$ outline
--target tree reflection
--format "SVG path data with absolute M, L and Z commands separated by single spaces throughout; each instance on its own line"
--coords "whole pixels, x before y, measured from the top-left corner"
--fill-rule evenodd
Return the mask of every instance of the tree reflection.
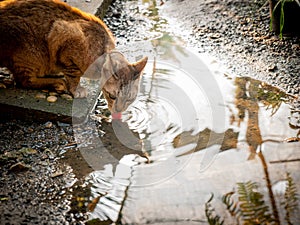
M 246 123 L 246 141 L 250 154 L 247 160 L 251 160 L 258 156 L 261 162 L 263 168 L 264 174 L 275 221 L 279 223 L 279 216 L 273 191 L 268 169 L 268 166 L 262 151 L 261 147 L 264 142 L 270 141 L 279 142 L 276 140 L 263 140 L 259 124 L 259 117 L 260 105 L 261 103 L 266 110 L 271 110 L 271 117 L 279 110 L 281 103 L 289 101 L 294 97 L 288 95 L 276 88 L 268 85 L 263 82 L 246 77 L 237 77 L 234 83 L 236 87 L 235 92 L 235 99 L 234 104 L 238 113 L 234 114 L 232 109 L 231 121 L 231 125 L 236 124 L 240 129 L 242 123 Z M 180 155 L 180 156 L 193 153 L 207 148 L 213 145 L 220 145 L 220 151 L 222 151 L 236 148 L 238 141 L 239 133 L 230 128 L 222 133 L 217 133 L 207 128 L 195 135 L 194 137 L 191 132 L 183 132 L 174 139 L 173 143 L 175 148 L 191 143 L 197 143 L 196 147 L 190 151 Z
M 269 139 L 263 140 L 259 124 L 259 118 L 260 104 L 262 104 L 265 109 L 271 111 L 271 116 L 275 115 L 283 102 L 288 102 L 295 96 L 288 95 L 280 90 L 263 82 L 246 77 L 236 77 L 234 83 L 236 88 L 235 91 L 235 98 L 234 105 L 237 110 L 236 114 L 233 110 L 229 111 L 233 114 L 230 117 L 230 126 L 236 125 L 240 130 L 242 122 L 246 123 L 246 142 L 249 148 L 250 153 L 249 160 L 253 159 L 260 150 L 262 143 L 269 141 L 278 142 L 278 140 L 271 140 Z M 184 155 L 203 150 L 213 145 L 220 145 L 220 151 L 232 149 L 236 149 L 240 132 L 236 131 L 232 128 L 228 128 L 225 132 L 218 133 L 208 128 L 206 128 L 196 135 L 192 135 L 192 131 L 185 131 L 174 138 L 173 145 L 177 148 L 192 143 L 197 143 L 197 146 L 191 151 L 184 153 Z M 291 127 L 298 130 L 298 127 Z
M 222 151 L 236 148 L 237 144 L 238 132 L 234 132 L 233 129 L 228 129 L 223 133 L 219 133 L 215 132 L 208 128 L 207 128 L 200 132 L 196 135 L 192 135 L 192 132 L 188 131 L 183 132 L 179 135 L 178 135 L 174 138 L 173 143 L 174 147 L 177 148 L 193 143 L 197 143 L 196 147 L 193 149 L 178 156 L 181 156 L 193 153 L 207 148 L 214 145 L 220 145 L 220 151 Z
M 235 104 L 238 111 L 238 124 L 244 120 L 246 112 L 248 113 L 248 119 L 246 135 L 246 140 L 248 144 L 250 153 L 249 160 L 254 159 L 257 153 L 264 168 L 264 172 L 266 180 L 266 184 L 268 188 L 269 195 L 275 220 L 279 221 L 278 211 L 276 205 L 268 170 L 267 164 L 265 160 L 264 156 L 261 150 L 262 139 L 261 132 L 259 126 L 258 112 L 259 110 L 258 102 L 260 97 L 259 93 L 264 93 L 260 89 L 260 82 L 256 81 L 251 82 L 247 79 L 237 78 L 235 82 L 237 88 L 236 91 L 236 97 Z M 278 104 L 273 105 L 268 103 L 267 99 L 264 99 L 265 104 L 273 106 L 277 106 Z M 281 103 L 279 100 L 279 106 Z M 273 114 L 278 110 L 276 110 Z

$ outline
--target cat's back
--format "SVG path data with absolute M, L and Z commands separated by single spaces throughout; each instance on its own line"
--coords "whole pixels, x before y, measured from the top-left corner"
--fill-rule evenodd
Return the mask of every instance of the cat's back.
M 97 23 L 102 26 L 105 26 L 100 19 L 92 15 L 83 12 L 64 3 L 59 0 L 5 0 L 0 2 L 0 17 L 2 21 L 6 19 L 13 19 L 12 23 L 17 20 L 27 23 L 31 22 L 33 24 L 51 24 L 55 21 L 60 19 L 62 20 L 71 21 L 81 19 Z
M 59 3 L 55 1 L 49 0 L 37 1 L 39 0 L 5 0 L 0 2 L 0 62 L 7 61 L 17 52 L 19 52 L 23 49 L 25 45 L 38 46 L 38 48 L 31 48 L 34 49 L 41 49 L 46 50 L 44 38 L 50 30 L 53 23 L 57 15 L 63 10 L 59 8 Z
M 7 52 L 11 52 L 16 49 L 20 49 L 25 42 L 35 44 L 37 46 L 45 45 L 46 43 L 45 39 L 50 32 L 55 22 L 59 20 L 74 22 L 79 21 L 84 21 L 90 25 L 97 33 L 101 33 L 101 35 L 97 35 L 99 38 L 104 36 L 107 41 L 113 46 L 114 38 L 104 23 L 97 17 L 83 12 L 78 9 L 74 8 L 59 0 L 5 0 L 0 2 L 0 48 L 2 52 L 0 52 L 0 59 L 7 56 Z

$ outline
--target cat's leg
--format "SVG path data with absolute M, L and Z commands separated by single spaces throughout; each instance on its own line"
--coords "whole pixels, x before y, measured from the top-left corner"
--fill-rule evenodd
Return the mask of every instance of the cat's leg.
M 54 78 L 38 77 L 34 74 L 25 70 L 23 71 L 19 71 L 16 73 L 14 73 L 14 77 L 16 81 L 17 85 L 18 85 L 24 88 L 41 89 L 51 89 L 55 90 L 60 93 L 67 91 L 67 85 L 65 80 L 61 78 Z
M 86 89 L 84 87 L 80 86 L 80 76 L 67 75 L 65 76 L 68 86 L 68 90 L 70 91 L 74 98 L 83 98 L 87 97 L 88 94 Z
M 83 98 L 87 97 L 87 92 L 85 88 L 80 85 L 80 81 L 82 74 L 81 70 L 79 70 L 77 66 L 73 64 L 74 65 L 66 66 L 65 65 L 65 69 L 62 71 L 65 77 L 65 79 L 68 91 L 72 94 L 74 98 Z M 68 57 L 67 60 L 70 60 Z M 76 63 L 75 59 L 74 60 Z
M 83 63 L 82 61 L 84 57 L 77 55 L 71 47 L 65 49 L 63 53 L 61 53 L 60 58 L 60 63 L 64 65 L 65 68 L 62 71 L 65 76 L 66 81 L 69 92 L 72 94 L 74 98 L 82 98 L 87 97 L 87 93 L 86 89 L 81 86 L 80 85 L 80 79 L 84 72 L 80 69 L 80 65 Z M 80 52 L 80 50 L 77 51 Z
M 54 23 L 52 28 L 47 38 L 50 55 L 50 59 L 56 63 L 63 67 L 63 72 L 65 76 L 68 89 L 70 91 L 74 98 L 82 98 L 87 96 L 87 92 L 84 88 L 80 86 L 80 78 L 89 64 L 89 58 L 88 44 L 84 33 L 81 28 L 80 23 L 75 22 L 63 21 L 59 20 Z
M 47 70 L 47 65 L 48 59 L 42 50 L 42 47 L 33 43 L 26 42 L 21 50 L 15 52 L 12 58 L 12 64 L 10 68 L 9 68 L 13 74 L 15 80 L 17 85 L 24 88 L 35 89 L 50 89 L 55 90 L 58 92 L 62 92 L 67 91 L 67 87 L 66 83 L 64 79 L 58 77 L 54 77 L 50 78 L 44 76 Z
M 23 81 L 23 86 L 25 87 L 37 89 L 52 89 L 59 93 L 62 93 L 67 91 L 67 85 L 64 79 L 60 78 L 44 78 L 32 77 Z
M 80 85 L 80 79 L 84 72 L 84 68 L 83 66 L 86 55 L 86 50 L 83 45 L 81 45 L 74 40 L 74 44 L 82 47 L 76 47 L 76 49 L 72 48 L 74 46 L 66 45 L 64 50 L 60 55 L 60 63 L 64 65 L 65 68 L 62 71 L 65 76 L 69 92 L 73 95 L 74 98 L 82 98 L 87 97 L 87 91 L 81 86 Z

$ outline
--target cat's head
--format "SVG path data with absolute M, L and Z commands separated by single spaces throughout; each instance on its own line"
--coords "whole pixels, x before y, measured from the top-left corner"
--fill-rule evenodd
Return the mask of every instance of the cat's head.
M 138 93 L 139 85 L 139 81 L 143 70 L 147 62 L 148 58 L 146 57 L 134 63 L 129 63 L 125 57 L 119 52 L 115 51 L 107 54 L 106 58 L 102 68 L 101 76 L 107 77 L 102 88 L 103 93 L 108 103 L 109 110 L 113 113 L 121 112 L 125 111 L 130 104 L 135 100 Z

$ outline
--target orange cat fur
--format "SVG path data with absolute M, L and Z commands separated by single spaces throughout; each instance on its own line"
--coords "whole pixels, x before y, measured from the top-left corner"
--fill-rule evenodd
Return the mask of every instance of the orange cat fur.
M 102 20 L 92 15 L 85 13 L 58 0 L 6 0 L 0 2 L 0 66 L 8 68 L 12 73 L 17 85 L 24 88 L 45 89 L 54 89 L 59 92 L 68 91 L 76 98 L 86 97 L 86 93 L 84 89 L 78 86 L 81 77 L 89 66 L 98 58 L 103 55 L 110 56 L 104 58 L 110 61 L 110 63 L 103 62 L 103 68 L 98 76 L 106 76 L 107 84 L 100 85 L 105 91 L 105 96 L 109 103 L 110 110 L 117 107 L 113 105 L 122 89 L 122 84 L 133 82 L 137 83 L 140 75 L 147 61 L 146 57 L 134 64 L 130 64 L 121 53 L 116 57 L 112 57 L 111 54 L 116 55 L 114 50 L 115 46 L 114 39 L 111 33 Z M 121 71 L 116 71 L 115 64 L 121 64 Z M 118 111 L 124 110 L 119 103 Z M 54 76 L 62 73 L 64 77 Z

